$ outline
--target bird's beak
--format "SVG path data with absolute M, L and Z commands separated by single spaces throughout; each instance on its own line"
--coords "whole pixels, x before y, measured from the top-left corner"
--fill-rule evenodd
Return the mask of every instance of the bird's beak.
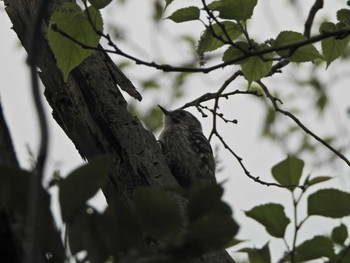
M 164 114 L 165 116 L 166 114 L 166 116 L 170 114 L 170 111 L 166 110 L 166 109 L 159 105 L 158 106 L 162 111 Z

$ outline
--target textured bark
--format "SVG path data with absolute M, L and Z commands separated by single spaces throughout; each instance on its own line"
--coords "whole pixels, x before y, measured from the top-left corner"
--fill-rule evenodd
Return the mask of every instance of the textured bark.
M 95 53 L 71 72 L 68 82 L 64 84 L 61 72 L 56 65 L 55 59 L 45 38 L 50 14 L 64 1 L 58 0 L 52 3 L 41 29 L 41 36 L 39 40 L 40 60 L 39 58 L 40 77 L 45 87 L 45 96 L 52 108 L 53 117 L 73 142 L 82 157 L 88 159 L 99 154 L 108 153 L 112 156 L 113 163 L 110 170 L 110 181 L 103 191 L 108 202 L 116 198 L 130 202 L 132 192 L 137 186 L 144 185 L 167 187 L 173 188 L 178 186 L 167 165 L 159 146 L 152 133 L 146 130 L 138 119 L 127 111 L 127 104 L 118 87 L 130 82 L 117 69 L 111 70 L 111 67 L 116 67 L 111 61 L 109 57 L 102 53 Z M 32 23 L 39 0 L 5 0 L 6 10 L 13 24 L 13 28 L 25 49 L 28 49 L 28 35 L 31 31 Z M 234 262 L 224 250 L 203 257 L 195 262 Z M 185 201 L 179 197 L 178 201 L 183 205 Z M 118 75 L 112 76 L 111 72 Z

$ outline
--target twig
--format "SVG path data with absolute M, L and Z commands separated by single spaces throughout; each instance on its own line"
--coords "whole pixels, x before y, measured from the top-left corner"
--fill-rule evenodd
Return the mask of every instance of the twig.
M 239 156 L 230 148 L 221 135 L 217 132 L 215 132 L 215 136 L 219 139 L 225 148 L 226 149 L 234 156 L 240 165 L 244 172 L 248 177 L 256 182 L 266 186 L 274 186 L 282 188 L 293 188 L 297 187 L 303 190 L 306 187 L 302 185 L 282 185 L 277 183 L 273 183 L 267 182 L 261 180 L 259 176 L 255 177 L 252 175 L 251 174 L 245 166 L 243 162 L 243 159 Z
M 278 106 L 277 101 L 278 99 L 273 96 L 270 92 L 268 88 L 261 82 L 263 81 L 257 81 L 257 82 L 263 90 L 265 94 L 269 99 L 271 102 L 276 112 L 279 112 L 293 120 L 298 126 L 308 134 L 326 147 L 330 150 L 346 163 L 349 167 L 350 166 L 350 162 L 344 155 L 334 148 L 324 140 L 318 136 L 309 129 L 295 116 L 291 113 L 287 111 L 283 110 Z
M 75 39 L 71 36 L 65 32 L 59 29 L 57 25 L 51 25 L 52 30 L 59 33 L 63 36 L 67 38 L 80 45 L 82 48 L 119 55 L 133 61 L 137 64 L 155 68 L 156 69 L 161 70 L 165 72 L 179 72 L 202 73 L 207 73 L 236 63 L 248 58 L 256 56 L 262 56 L 262 55 L 278 51 L 286 50 L 290 49 L 295 50 L 303 46 L 321 41 L 321 40 L 332 37 L 339 37 L 343 38 L 350 35 L 350 30 L 349 28 L 337 30 L 332 32 L 324 32 L 321 34 L 302 41 L 297 42 L 276 47 L 272 47 L 266 48 L 259 50 L 254 50 L 249 52 L 229 61 L 217 64 L 213 66 L 209 67 L 202 67 L 198 68 L 194 67 L 189 67 L 173 66 L 166 64 L 158 64 L 154 62 L 149 62 L 138 58 L 126 53 L 117 47 L 111 40 L 110 36 L 107 34 L 103 34 L 107 41 L 109 45 L 115 49 L 106 49 L 99 47 L 95 47 L 87 45 Z M 280 65 L 278 68 L 273 67 L 272 69 L 277 69 L 281 67 Z
M 36 262 L 36 246 L 40 246 L 41 242 L 39 238 L 40 235 L 37 230 L 36 226 L 40 217 L 41 210 L 39 203 L 41 200 L 41 185 L 46 161 L 48 148 L 49 137 L 46 117 L 43 105 L 41 100 L 41 96 L 38 78 L 36 69 L 38 62 L 38 51 L 39 53 L 38 45 L 40 37 L 41 24 L 43 20 L 46 11 L 50 2 L 46 0 L 41 0 L 38 6 L 38 10 L 33 25 L 33 31 L 29 42 L 28 57 L 27 63 L 28 63 L 30 67 L 32 86 L 32 92 L 35 105 L 39 122 L 40 132 L 40 140 L 39 151 L 37 159 L 36 168 L 33 172 L 33 177 L 30 181 L 29 195 L 28 200 L 28 243 L 28 249 L 26 257 L 26 263 L 32 263 Z
M 324 0 L 316 0 L 314 4 L 311 8 L 307 19 L 304 25 L 304 36 L 307 36 L 305 37 L 310 38 L 311 30 L 312 25 L 316 14 L 318 11 L 319 10 L 323 8 Z

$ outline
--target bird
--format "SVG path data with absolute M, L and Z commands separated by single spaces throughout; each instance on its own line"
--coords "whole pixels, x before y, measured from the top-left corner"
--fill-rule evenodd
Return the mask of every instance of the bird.
M 215 161 L 210 143 L 204 135 L 202 130 L 202 126 L 199 120 L 189 112 L 181 109 L 169 111 L 159 105 L 158 105 L 164 115 L 164 126 L 159 138 L 163 153 L 165 155 L 169 168 L 181 187 L 185 188 L 189 188 L 194 186 L 203 184 L 216 183 L 215 172 Z

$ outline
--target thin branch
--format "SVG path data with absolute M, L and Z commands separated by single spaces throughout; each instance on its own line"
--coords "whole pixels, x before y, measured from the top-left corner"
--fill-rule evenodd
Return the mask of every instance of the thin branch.
M 319 10 L 323 8 L 324 0 L 316 0 L 314 4 L 311 8 L 307 19 L 304 25 L 304 36 L 307 36 L 305 37 L 310 38 L 311 32 L 311 28 L 316 14 Z
M 263 90 L 265 94 L 269 99 L 271 102 L 276 112 L 279 112 L 293 120 L 302 130 L 311 136 L 330 150 L 341 159 L 349 166 L 350 166 L 350 161 L 344 155 L 334 148 L 324 140 L 318 136 L 309 129 L 295 116 L 291 113 L 280 108 L 277 103 L 277 98 L 276 98 L 272 95 L 268 89 L 261 81 L 257 81 L 257 82 Z
M 41 99 L 41 95 L 37 73 L 38 55 L 39 51 L 38 46 L 40 35 L 41 25 L 46 11 L 50 2 L 46 0 L 41 0 L 37 13 L 33 22 L 33 29 L 29 43 L 28 56 L 27 62 L 30 67 L 32 86 L 32 93 L 38 117 L 40 130 L 40 140 L 39 151 L 37 159 L 36 168 L 33 172 L 33 177 L 30 181 L 29 195 L 28 200 L 28 244 L 28 249 L 26 257 L 26 263 L 32 263 L 37 262 L 37 256 L 35 252 L 37 250 L 37 246 L 41 245 L 39 237 L 40 235 L 36 227 L 39 219 L 41 211 L 39 203 L 41 200 L 41 185 L 46 161 L 47 155 L 49 138 L 47 122 L 43 105 Z
M 248 177 L 256 182 L 266 186 L 274 186 L 282 188 L 293 188 L 297 187 L 304 190 L 305 186 L 301 185 L 282 185 L 277 183 L 273 183 L 267 182 L 261 180 L 259 176 L 255 177 L 252 175 L 251 174 L 245 166 L 243 162 L 243 159 L 239 156 L 230 148 L 221 135 L 217 132 L 215 132 L 216 137 L 218 137 L 218 138 L 226 149 L 234 156 L 239 163 L 244 172 Z
M 63 36 L 67 38 L 80 45 L 82 48 L 119 55 L 135 62 L 136 64 L 150 67 L 167 72 L 178 72 L 201 73 L 208 73 L 215 70 L 234 64 L 243 60 L 255 56 L 260 56 L 278 51 L 286 50 L 290 49 L 294 51 L 297 49 L 306 45 L 315 43 L 320 41 L 324 39 L 332 37 L 343 38 L 350 35 L 350 29 L 342 29 L 331 32 L 324 32 L 321 34 L 302 41 L 297 42 L 276 47 L 271 47 L 258 50 L 251 51 L 236 58 L 226 62 L 220 63 L 210 67 L 190 68 L 189 67 L 173 66 L 166 64 L 158 64 L 154 62 L 149 62 L 138 58 L 126 53 L 117 47 L 111 40 L 110 36 L 107 34 L 103 34 L 107 41 L 109 45 L 115 49 L 106 49 L 99 47 L 95 47 L 87 45 L 75 39 L 71 36 L 65 32 L 58 28 L 58 26 L 54 24 L 55 25 L 51 25 L 52 30 L 59 33 Z M 280 64 L 278 68 L 272 66 L 272 70 L 281 68 Z

